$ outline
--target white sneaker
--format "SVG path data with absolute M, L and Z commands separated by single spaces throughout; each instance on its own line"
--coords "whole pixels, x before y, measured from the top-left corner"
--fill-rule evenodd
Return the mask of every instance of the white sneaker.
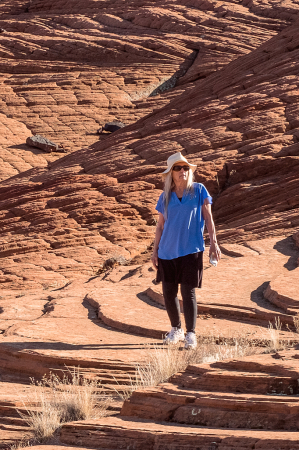
M 187 333 L 185 337 L 185 349 L 195 349 L 197 346 L 197 339 L 195 333 L 191 332 L 187 332 Z
M 170 332 L 167 333 L 163 341 L 164 344 L 175 344 L 179 342 L 180 341 L 184 341 L 185 337 L 183 329 L 179 328 L 173 327 Z

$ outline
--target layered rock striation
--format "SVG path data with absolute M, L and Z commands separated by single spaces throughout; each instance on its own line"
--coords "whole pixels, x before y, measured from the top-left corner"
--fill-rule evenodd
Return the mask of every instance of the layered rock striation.
M 86 376 L 101 379 L 107 391 L 129 384 L 137 363 L 145 359 L 145 349 L 157 344 L 169 326 L 160 287 L 153 283 L 155 275 L 148 262 L 156 223 L 155 205 L 162 189 L 161 174 L 168 156 L 178 150 L 198 166 L 194 179 L 205 184 L 213 196 L 213 211 L 224 260 L 214 270 L 205 259 L 205 285 L 198 293 L 198 333 L 203 338 L 211 336 L 229 345 L 241 336 L 247 344 L 265 347 L 298 342 L 294 319 L 298 311 L 298 288 L 299 124 L 298 120 L 299 70 L 298 5 L 294 2 L 219 2 L 209 1 L 149 2 L 111 2 L 41 0 L 10 2 L 1 2 L 1 149 L 0 218 L 0 345 L 2 408 L 8 415 L 0 424 L 5 434 L 0 446 L 9 447 L 14 437 L 27 434 L 23 423 L 15 417 L 16 400 L 8 401 L 6 384 L 21 389 L 31 375 L 39 378 L 51 371 L 62 373 L 66 367 L 79 366 Z M 122 415 L 94 422 L 65 425 L 60 435 L 63 444 L 112 449 L 117 445 L 166 449 L 199 448 L 299 448 L 297 432 L 297 351 L 293 351 L 245 360 L 192 366 L 172 379 L 170 383 L 144 393 L 137 392 L 123 407 Z M 26 139 L 38 132 L 73 154 L 44 153 L 26 146 Z M 113 120 L 128 125 L 110 136 L 96 134 L 99 127 Z M 215 380 L 220 380 L 219 390 L 215 389 Z M 174 433 L 178 442 L 170 442 Z M 159 409 L 159 418 L 152 416 Z
M 280 352 L 273 356 L 262 355 L 243 359 L 239 361 L 226 361 L 200 365 L 190 365 L 185 372 L 178 374 L 171 378 L 169 383 L 162 384 L 157 388 L 134 392 L 130 400 L 125 401 L 120 416 L 95 421 L 75 422 L 63 425 L 60 435 L 61 442 L 68 445 L 83 445 L 95 448 L 116 449 L 122 446 L 153 450 L 158 448 L 169 449 L 212 449 L 216 450 L 235 449 L 276 449 L 283 448 L 295 450 L 299 448 L 298 433 L 297 369 L 297 352 Z
M 252 51 L 294 21 L 298 10 L 296 2 L 290 1 L 287 6 L 278 1 L 262 2 L 236 2 L 192 1 L 166 2 L 138 1 L 122 2 L 68 1 L 64 2 L 41 0 L 11 2 L 7 0 L 0 4 L 1 49 L 0 80 L 0 113 L 18 121 L 34 134 L 41 134 L 71 152 L 98 142 L 97 128 L 114 119 L 129 125 L 170 101 L 173 95 L 185 90 L 189 82 L 206 77 L 222 68 L 233 60 Z M 60 154 L 53 154 L 50 158 L 41 152 L 36 153 L 22 141 L 17 149 L 2 144 L 0 156 L 5 163 L 0 170 L 0 179 L 4 179 L 32 167 L 41 167 L 58 158 Z M 158 95 L 178 85 L 176 92 L 162 96 Z
M 46 169 L 35 168 L 0 184 L 1 197 L 0 208 L 2 233 L 1 240 L 1 269 L 5 286 L 18 286 L 18 278 L 22 285 L 33 279 L 35 284 L 37 273 L 57 274 L 66 282 L 76 273 L 95 274 L 109 256 L 123 257 L 128 260 L 149 250 L 153 238 L 156 214 L 155 205 L 162 186 L 160 175 L 167 157 L 175 151 L 180 151 L 198 166 L 195 176 L 196 180 L 204 182 L 214 197 L 214 213 L 221 242 L 241 242 L 293 232 L 298 225 L 298 132 L 296 114 L 299 77 L 297 24 L 288 28 L 263 46 L 206 79 L 197 82 L 163 108 L 101 142 L 50 164 Z M 24 277 L 23 266 L 29 274 Z

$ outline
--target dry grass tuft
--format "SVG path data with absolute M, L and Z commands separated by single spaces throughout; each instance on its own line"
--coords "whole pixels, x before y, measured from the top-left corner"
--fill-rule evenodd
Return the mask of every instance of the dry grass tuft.
M 56 432 L 60 427 L 62 423 L 73 421 L 83 420 L 91 418 L 99 418 L 104 416 L 110 402 L 110 398 L 102 395 L 102 389 L 100 383 L 95 380 L 89 380 L 81 376 L 79 369 L 75 369 L 64 374 L 63 379 L 52 373 L 49 377 L 44 377 L 39 383 L 32 379 L 32 383 L 34 387 L 33 399 L 23 404 L 27 413 L 19 412 L 23 419 L 26 421 L 33 432 L 35 440 L 39 443 L 45 443 L 54 436 Z
M 120 255 L 111 255 L 111 257 L 105 260 L 102 267 L 99 269 L 97 273 L 100 274 L 109 271 L 115 267 L 121 265 L 128 265 L 128 261 L 124 256 Z
M 186 351 L 179 345 L 165 345 L 145 346 L 145 362 L 136 366 L 136 373 L 130 384 L 126 390 L 119 390 L 115 389 L 122 400 L 127 400 L 136 389 L 144 389 L 155 386 L 170 379 L 175 373 L 183 371 L 191 364 L 210 363 L 226 359 L 238 358 L 258 352 L 255 346 L 250 345 L 246 339 L 242 338 L 231 338 L 229 342 L 223 341 L 219 342 L 219 338 L 212 337 L 210 338 L 198 338 L 198 345 L 196 349 Z
M 21 440 L 16 442 L 9 447 L 9 450 L 18 450 L 24 448 L 29 447 L 35 444 L 36 443 L 32 440 Z
M 269 321 L 268 331 L 267 348 L 265 352 L 266 353 L 276 352 L 284 350 L 291 345 L 290 343 L 285 340 L 281 340 L 280 335 L 282 325 L 280 320 L 278 316 L 275 320 L 274 324 L 270 323 Z
M 297 315 L 293 317 L 293 320 L 296 331 L 296 333 L 299 333 L 299 315 Z

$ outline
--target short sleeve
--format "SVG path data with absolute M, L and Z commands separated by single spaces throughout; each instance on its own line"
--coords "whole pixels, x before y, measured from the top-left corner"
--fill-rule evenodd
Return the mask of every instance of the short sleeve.
M 209 193 L 207 189 L 206 189 L 204 185 L 200 185 L 202 186 L 202 197 L 203 203 L 206 198 L 207 198 L 209 203 L 212 204 L 213 202 L 212 198 Z
M 159 213 L 164 214 L 164 194 L 163 192 L 160 196 L 156 206 L 156 209 Z
M 195 183 L 198 194 L 197 194 L 199 198 L 199 204 L 202 205 L 204 204 L 205 199 L 208 199 L 208 201 L 211 205 L 213 202 L 212 198 L 210 195 L 208 191 L 204 185 L 200 183 Z

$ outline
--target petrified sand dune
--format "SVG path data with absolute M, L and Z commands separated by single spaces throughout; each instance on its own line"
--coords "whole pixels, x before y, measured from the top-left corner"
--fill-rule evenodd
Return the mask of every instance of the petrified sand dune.
M 45 135 L 69 151 L 77 150 L 98 141 L 97 128 L 106 122 L 117 119 L 127 124 L 131 124 L 154 109 L 168 102 L 172 95 L 155 98 L 146 104 L 144 100 L 176 85 L 186 86 L 188 82 L 205 77 L 223 67 L 234 59 L 253 50 L 295 20 L 298 9 L 296 2 L 291 1 L 282 5 L 280 1 L 258 2 L 226 2 L 204 1 L 186 2 L 182 0 L 174 4 L 170 2 L 134 1 L 126 2 L 125 9 L 123 2 L 69 1 L 42 1 L 38 0 L 13 2 L 9 0 L 1 2 L 0 9 L 1 44 L 0 53 L 1 57 L 0 70 L 1 76 L 0 113 L 20 121 L 34 134 Z M 8 146 L 2 146 L 0 156 L 6 164 L 0 168 L 0 180 L 32 167 L 45 166 L 47 162 L 59 158 L 60 154 L 49 157 L 26 146 L 20 148 L 18 154 Z
M 0 346 L 2 405 L 6 409 L 4 445 L 28 433 L 21 420 L 16 431 L 15 399 L 7 406 L 7 382 L 13 383 L 17 391 L 30 375 L 39 378 L 51 371 L 59 374 L 67 367 L 79 366 L 82 373 L 102 380 L 108 391 L 130 383 L 135 373 L 135 364 L 144 358 L 150 346 L 156 343 L 169 326 L 157 286 L 152 286 L 153 270 L 149 264 L 117 267 L 96 277 L 84 276 L 59 289 L 57 282 L 50 283 L 42 289 L 3 291 L 1 302 L 1 325 L 2 335 Z M 192 437 L 206 446 L 211 436 L 231 440 L 232 448 L 238 448 L 241 439 L 245 446 L 254 442 L 258 448 L 276 448 L 270 445 L 288 445 L 296 449 L 298 444 L 297 433 L 269 432 L 273 429 L 297 430 L 297 351 L 257 356 L 237 362 L 226 362 L 189 368 L 187 372 L 174 378 L 168 386 L 145 392 L 136 392 L 123 408 L 121 416 L 94 422 L 75 423 L 62 427 L 61 441 L 67 444 L 112 449 L 122 441 L 136 446 L 136 430 L 140 431 L 140 446 L 149 441 L 150 436 L 163 436 L 164 448 L 172 449 L 171 432 L 181 433 L 188 441 L 186 449 L 194 449 Z M 296 275 L 299 251 L 292 242 L 292 238 L 273 238 L 247 243 L 250 247 L 232 244 L 222 244 L 226 255 L 217 269 L 209 267 L 205 260 L 205 287 L 198 295 L 198 333 L 202 336 L 214 335 L 227 342 L 240 336 L 256 344 L 264 344 L 271 336 L 267 329 L 268 323 L 280 319 L 284 331 L 279 332 L 280 340 L 298 342 L 298 335 L 291 331 L 293 310 L 287 309 L 290 302 L 296 305 L 296 299 L 288 289 L 286 303 L 281 297 L 279 306 L 271 296 L 262 297 L 270 278 L 284 293 L 285 287 L 276 275 L 287 277 L 298 287 Z M 157 437 L 148 448 L 155 449 Z M 170 419 L 173 423 L 170 428 L 164 423 Z M 211 431 L 210 426 L 218 427 L 218 431 Z M 239 253 L 229 257 L 228 253 Z M 256 431 L 260 427 L 267 431 Z M 153 421 L 152 410 L 156 413 Z M 226 276 L 231 270 L 231 277 Z M 233 430 L 222 430 L 229 427 Z
M 204 257 L 204 288 L 198 291 L 198 335 L 212 335 L 227 343 L 240 335 L 252 344 L 265 345 L 269 336 L 268 323 L 281 322 L 280 338 L 289 343 L 299 342 L 292 322 L 298 311 L 299 137 L 298 105 L 299 65 L 298 4 L 294 1 L 222 1 L 198 0 L 171 2 L 135 1 L 121 2 L 34 0 L 30 2 L 6 0 L 0 3 L 1 74 L 0 113 L 1 130 L 0 237 L 0 410 L 4 412 L 0 424 L 0 448 L 6 448 L 18 438 L 30 435 L 22 419 L 17 417 L 18 398 L 9 390 L 21 391 L 31 375 L 39 378 L 51 371 L 59 372 L 67 366 L 79 366 L 86 376 L 103 380 L 106 390 L 129 383 L 148 347 L 158 342 L 169 326 L 160 287 L 153 283 L 155 274 L 148 261 L 154 234 L 156 217 L 155 206 L 162 187 L 160 175 L 170 154 L 179 150 L 197 165 L 196 180 L 205 183 L 214 198 L 213 210 L 224 259 L 215 270 Z M 297 349 L 244 359 L 192 366 L 159 387 L 136 393 L 124 405 L 120 415 L 98 421 L 67 424 L 61 429 L 61 443 L 95 448 L 176 449 L 298 449 Z M 62 158 L 56 153 L 46 154 L 24 145 L 32 133 L 40 133 L 73 153 Z M 95 134 L 100 125 L 116 119 L 128 125 L 111 136 Z
M 110 253 L 130 258 L 147 251 L 153 237 L 155 213 L 154 209 L 161 187 L 159 174 L 169 154 L 179 149 L 198 165 L 196 179 L 205 183 L 215 198 L 214 212 L 221 240 L 242 242 L 259 238 L 287 233 L 298 225 L 298 152 L 296 110 L 298 71 L 298 35 L 294 24 L 263 46 L 202 81 L 198 82 L 163 108 L 126 128 L 102 142 L 52 163 L 46 169 L 36 168 L 1 184 L 2 247 L 1 271 L 10 266 L 10 275 L 2 279 L 15 285 L 16 277 L 23 277 L 22 268 L 31 261 L 38 271 L 32 277 L 36 283 L 36 274 L 44 271 L 47 279 L 52 270 L 67 280 L 82 269 L 89 274 L 96 273 Z M 86 261 L 91 258 L 94 264 L 83 269 Z M 39 274 L 39 284 L 44 282 Z

